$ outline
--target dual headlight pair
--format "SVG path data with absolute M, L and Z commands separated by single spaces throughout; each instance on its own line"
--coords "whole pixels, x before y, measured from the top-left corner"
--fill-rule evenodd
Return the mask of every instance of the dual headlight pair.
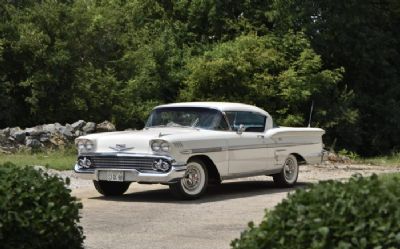
M 163 140 L 152 140 L 151 142 L 150 140 L 150 145 L 151 149 L 155 152 L 168 152 L 170 151 L 170 147 L 169 143 Z
M 86 152 L 91 152 L 95 151 L 95 143 L 93 141 L 89 140 L 78 140 L 76 143 L 79 153 Z
M 76 143 L 78 150 L 80 153 L 85 152 L 91 152 L 95 151 L 95 144 L 93 141 L 85 139 L 81 139 L 83 140 L 78 140 Z M 170 147 L 169 143 L 163 140 L 152 140 L 150 143 L 151 149 L 155 152 L 168 152 L 170 151 Z

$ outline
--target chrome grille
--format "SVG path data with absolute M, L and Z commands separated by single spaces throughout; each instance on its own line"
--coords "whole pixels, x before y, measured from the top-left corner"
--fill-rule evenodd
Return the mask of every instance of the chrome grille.
M 93 161 L 92 162 L 96 168 L 121 168 L 143 170 L 153 170 L 152 166 L 155 159 L 156 158 L 146 157 L 131 157 L 109 156 L 93 156 L 89 158 Z

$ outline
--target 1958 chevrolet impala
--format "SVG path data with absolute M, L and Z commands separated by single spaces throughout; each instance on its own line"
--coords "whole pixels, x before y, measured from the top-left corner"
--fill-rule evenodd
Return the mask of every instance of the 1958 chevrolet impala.
M 236 103 L 210 102 L 193 102 L 162 105 L 154 108 L 143 130 L 101 133 L 82 136 L 76 139 L 79 154 L 74 171 L 79 175 L 93 180 L 95 188 L 103 195 L 121 195 L 127 190 L 131 182 L 167 184 L 176 196 L 186 199 L 195 199 L 203 194 L 209 183 L 219 183 L 224 180 L 243 177 L 262 175 L 272 176 L 276 184 L 283 187 L 290 187 L 296 183 L 299 171 L 299 165 L 308 163 L 312 164 L 321 162 L 323 153 L 322 137 L 324 130 L 317 128 L 300 128 L 274 127 L 272 118 L 266 111 L 254 106 Z

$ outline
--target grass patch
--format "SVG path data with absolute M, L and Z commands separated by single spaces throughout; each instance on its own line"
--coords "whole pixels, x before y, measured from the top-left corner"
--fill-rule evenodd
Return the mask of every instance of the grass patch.
M 387 166 L 400 166 L 400 153 L 396 153 L 391 155 L 385 156 L 381 156 L 369 158 L 356 158 L 354 161 L 355 163 L 362 164 L 378 165 Z
M 379 179 L 383 181 L 384 182 L 388 182 L 386 183 L 393 181 L 395 177 L 400 179 L 400 173 L 385 173 L 383 174 L 378 175 Z
M 366 158 L 360 157 L 357 153 L 343 149 L 337 152 L 337 154 L 342 157 L 348 157 L 353 163 L 358 164 L 376 165 L 379 166 L 400 166 L 400 152 L 393 153 L 389 155 L 372 157 Z
M 44 152 L 39 152 L 31 153 L 33 152 L 24 151 L 13 154 L 0 154 L 0 166 L 6 162 L 11 162 L 18 166 L 34 166 L 38 165 L 42 166 L 46 166 L 52 169 L 63 170 L 72 170 L 76 160 L 77 154 L 76 149 L 68 148 L 70 149 L 59 150 Z

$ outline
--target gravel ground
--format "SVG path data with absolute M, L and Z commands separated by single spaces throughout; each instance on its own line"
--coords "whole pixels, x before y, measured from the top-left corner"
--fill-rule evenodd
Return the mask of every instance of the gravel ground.
M 64 177 L 70 177 L 72 193 L 82 200 L 83 206 L 81 223 L 86 236 L 85 245 L 87 249 L 129 248 L 148 249 L 152 248 L 197 249 L 202 248 L 225 249 L 229 248 L 230 241 L 240 236 L 240 232 L 244 230 L 249 220 L 258 223 L 262 220 L 265 208 L 272 208 L 295 189 L 283 189 L 274 187 L 271 177 L 262 176 L 228 181 L 219 186 L 210 187 L 205 196 L 199 200 L 191 201 L 176 201 L 169 192 L 167 186 L 159 185 L 148 185 L 132 184 L 127 193 L 121 197 L 105 198 L 98 194 L 92 185 L 91 181 L 83 180 L 76 178 L 71 171 L 56 172 L 51 171 Z M 301 166 L 297 188 L 301 188 L 318 181 L 332 179 L 344 180 L 354 174 L 369 175 L 373 173 L 387 173 L 400 172 L 400 167 L 391 167 L 360 165 L 339 165 L 328 164 L 316 166 Z
M 299 176 L 299 182 L 305 181 L 306 182 L 316 182 L 324 180 L 335 179 L 345 179 L 350 177 L 355 174 L 369 175 L 373 173 L 379 173 L 377 174 L 385 173 L 400 172 L 400 166 L 394 167 L 375 166 L 369 165 L 347 164 L 335 164 L 327 163 L 320 165 L 313 165 L 301 166 Z M 92 181 L 77 178 L 72 170 L 64 171 L 60 171 L 49 169 L 46 171 L 52 174 L 56 174 L 64 178 L 69 177 L 71 181 L 68 187 L 73 190 L 85 187 L 92 187 Z M 229 181 L 232 182 L 247 180 L 262 180 L 266 178 L 269 179 L 269 177 L 253 177 L 249 178 L 245 178 Z M 42 168 L 44 167 L 36 166 Z

